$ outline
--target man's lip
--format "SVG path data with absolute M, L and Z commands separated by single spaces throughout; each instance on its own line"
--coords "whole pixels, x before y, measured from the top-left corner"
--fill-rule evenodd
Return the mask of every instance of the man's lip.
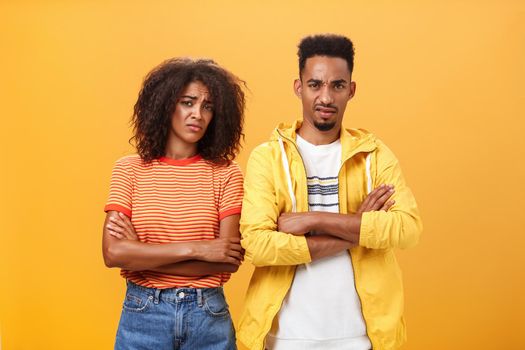
M 316 111 L 318 111 L 322 113 L 336 113 L 336 109 L 335 108 L 325 107 L 318 106 L 317 108 L 316 106 Z

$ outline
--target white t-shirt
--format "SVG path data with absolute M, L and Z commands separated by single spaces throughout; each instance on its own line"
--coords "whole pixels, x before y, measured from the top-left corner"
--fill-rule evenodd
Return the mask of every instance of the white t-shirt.
M 336 255 L 324 258 L 308 264 L 298 265 L 292 285 L 273 324 L 272 328 L 266 339 L 266 348 L 273 350 L 343 349 L 354 350 L 370 350 L 372 346 L 366 332 L 366 327 L 362 314 L 360 300 L 355 289 L 353 268 L 349 252 L 344 251 Z M 297 144 L 305 166 L 307 175 L 309 210 L 339 213 L 338 188 L 338 175 L 341 164 L 341 144 L 339 140 L 327 145 L 312 145 L 297 135 Z

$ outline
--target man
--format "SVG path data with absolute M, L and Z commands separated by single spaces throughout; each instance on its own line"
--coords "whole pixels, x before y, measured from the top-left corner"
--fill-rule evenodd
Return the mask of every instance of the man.
M 353 44 L 348 38 L 336 35 L 317 35 L 304 38 L 299 45 L 299 77 L 294 84 L 295 93 L 302 101 L 303 119 L 291 125 L 279 125 L 269 141 L 255 148 L 248 161 L 241 223 L 242 243 L 247 257 L 256 267 L 249 286 L 238 334 L 239 339 L 251 349 L 371 349 L 398 349 L 405 340 L 405 327 L 403 317 L 403 294 L 401 276 L 393 249 L 410 247 L 418 242 L 422 227 L 414 197 L 404 181 L 397 159 L 383 143 L 364 130 L 342 128 L 343 115 L 347 104 L 355 94 L 356 84 L 351 80 L 354 54 Z

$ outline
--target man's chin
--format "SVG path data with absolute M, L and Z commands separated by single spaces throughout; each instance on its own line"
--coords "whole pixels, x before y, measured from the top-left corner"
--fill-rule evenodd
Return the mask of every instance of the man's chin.
M 333 129 L 335 127 L 336 123 L 337 122 L 314 122 L 314 126 L 320 131 L 329 131 Z

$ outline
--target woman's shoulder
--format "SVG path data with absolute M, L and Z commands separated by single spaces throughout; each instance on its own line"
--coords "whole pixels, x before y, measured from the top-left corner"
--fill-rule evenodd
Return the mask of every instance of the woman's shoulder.
M 130 155 L 124 156 L 116 160 L 115 164 L 118 166 L 131 167 L 137 167 L 137 166 L 141 167 L 145 165 L 143 161 L 139 155 L 137 154 L 132 154 L 134 155 Z
M 218 164 L 210 162 L 207 162 L 208 166 L 210 166 L 213 170 L 213 174 L 214 172 L 215 176 L 224 177 L 228 178 L 232 176 L 242 176 L 242 172 L 240 167 L 238 163 L 232 160 L 228 163 L 224 164 Z

